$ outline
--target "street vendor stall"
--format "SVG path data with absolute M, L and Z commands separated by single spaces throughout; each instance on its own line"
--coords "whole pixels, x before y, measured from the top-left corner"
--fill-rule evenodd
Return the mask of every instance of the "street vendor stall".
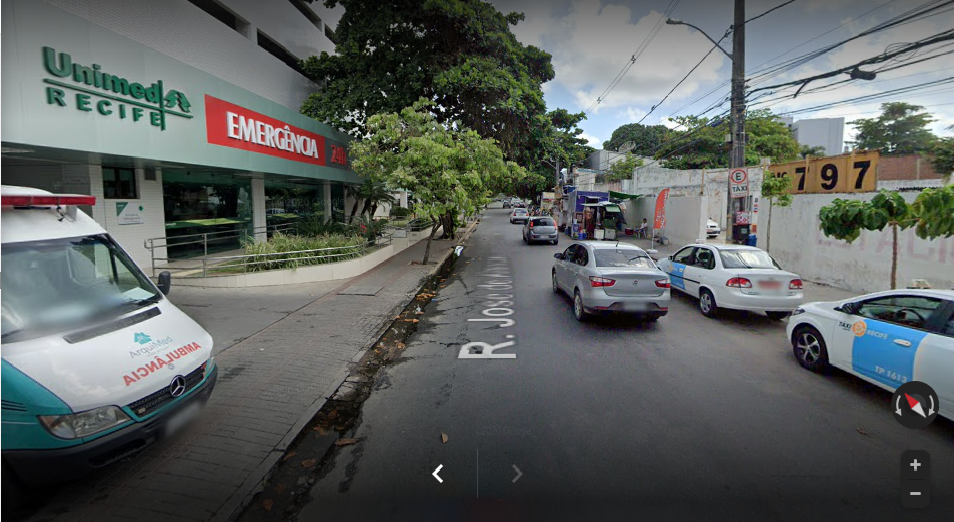
M 622 226 L 626 222 L 621 209 L 618 204 L 608 201 L 602 201 L 597 203 L 589 203 L 583 205 L 584 209 L 592 211 L 593 218 L 595 226 L 593 230 L 594 236 L 586 239 L 596 239 L 615 240 Z

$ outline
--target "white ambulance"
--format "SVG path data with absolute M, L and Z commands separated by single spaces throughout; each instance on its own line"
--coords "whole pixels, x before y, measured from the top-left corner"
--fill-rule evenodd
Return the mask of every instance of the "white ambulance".
M 168 271 L 160 275 L 156 286 L 99 224 L 76 207 L 96 203 L 92 196 L 57 195 L 37 189 L 3 186 L 2 191 L 2 305 L 2 457 L 4 490 L 12 485 L 36 485 L 68 480 L 127 457 L 181 427 L 199 411 L 214 389 L 216 371 L 210 334 L 165 298 L 171 282 Z

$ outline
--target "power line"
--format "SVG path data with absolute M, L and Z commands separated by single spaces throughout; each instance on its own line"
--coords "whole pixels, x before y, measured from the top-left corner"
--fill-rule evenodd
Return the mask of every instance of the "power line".
M 794 2 L 796 0 L 789 0 L 775 7 L 770 9 L 763 13 L 754 17 L 745 20 L 745 24 L 760 18 L 776 10 L 789 4 Z
M 661 29 L 665 22 L 676 8 L 681 0 L 671 0 L 665 11 L 641 43 L 628 61 L 610 83 L 584 113 L 589 113 L 595 109 L 615 88 L 619 84 Z

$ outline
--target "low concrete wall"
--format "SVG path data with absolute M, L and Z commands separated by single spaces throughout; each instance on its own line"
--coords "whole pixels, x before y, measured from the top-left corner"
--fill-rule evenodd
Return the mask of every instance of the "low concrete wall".
M 297 269 L 271 270 L 241 274 L 206 277 L 192 277 L 174 278 L 174 285 L 205 287 L 232 288 L 287 285 L 291 285 L 350 278 L 364 273 L 374 268 L 418 241 L 418 239 L 404 238 L 393 238 L 391 243 L 361 257 L 337 263 L 302 267 Z
M 693 197 L 670 197 L 666 206 L 666 226 L 662 236 L 669 238 L 670 244 L 677 246 L 693 243 L 700 239 L 705 239 L 705 227 L 706 219 L 705 210 L 708 205 L 708 196 L 697 196 Z
M 785 269 L 793 271 L 806 279 L 864 293 L 890 289 L 892 231 L 865 232 L 851 244 L 827 237 L 820 231 L 819 209 L 837 198 L 869 200 L 876 194 L 818 194 L 794 196 L 792 206 L 775 208 L 772 213 L 770 252 Z M 903 289 L 915 278 L 928 280 L 934 288 L 954 288 L 954 237 L 929 241 L 918 238 L 912 229 L 899 231 L 898 275 L 896 284 Z M 917 192 L 901 193 L 909 203 L 916 198 Z M 759 246 L 765 249 L 765 238 L 759 233 Z M 767 216 L 768 207 L 766 200 L 765 211 Z

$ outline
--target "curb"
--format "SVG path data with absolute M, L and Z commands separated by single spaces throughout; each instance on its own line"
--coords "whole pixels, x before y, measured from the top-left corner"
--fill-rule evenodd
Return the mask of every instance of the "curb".
M 350 365 L 337 374 L 330 385 L 322 393 L 300 416 L 298 420 L 278 444 L 270 451 L 268 456 L 255 469 L 212 517 L 208 522 L 227 522 L 237 519 L 251 503 L 256 495 L 264 489 L 264 484 L 270 476 L 272 471 L 280 462 L 290 444 L 297 438 L 301 431 L 316 415 L 347 379 L 351 372 Z M 393 317 L 395 310 L 404 308 L 415 298 L 411 298 L 397 305 L 382 322 L 377 332 L 379 338 L 394 322 L 386 318 Z M 454 255 L 454 248 L 449 248 L 429 271 L 424 280 L 431 278 L 444 266 L 450 256 Z M 479 220 L 472 222 L 456 242 L 455 246 L 463 245 L 475 234 Z M 352 363 L 360 359 L 373 345 L 360 348 L 353 357 Z M 340 289 L 354 284 L 360 276 L 337 288 Z M 335 295 L 337 290 L 331 290 L 327 295 Z

